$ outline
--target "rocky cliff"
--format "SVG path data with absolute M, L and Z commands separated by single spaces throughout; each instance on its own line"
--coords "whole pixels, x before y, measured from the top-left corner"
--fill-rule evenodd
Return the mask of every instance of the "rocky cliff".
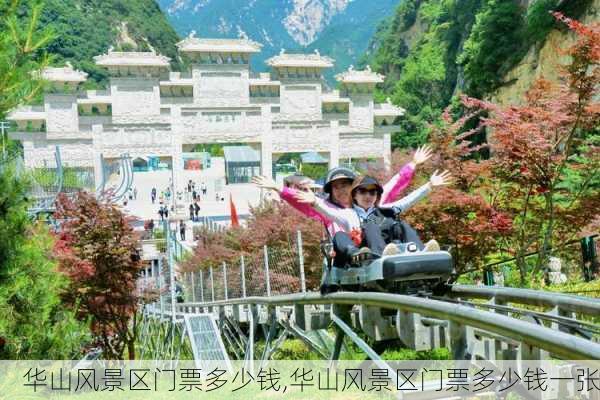
M 574 39 L 563 24 L 556 21 L 551 13 L 555 11 L 587 23 L 600 20 L 598 0 L 404 0 L 386 23 L 380 26 L 369 46 L 363 62 L 370 64 L 373 69 L 387 76 L 378 93 L 380 100 L 390 96 L 394 103 L 406 109 L 407 113 L 401 124 L 400 132 L 393 137 L 393 144 L 397 146 L 415 145 L 426 140 L 429 123 L 439 117 L 442 111 L 461 93 L 480 98 L 490 99 L 503 104 L 518 103 L 534 81 L 541 76 L 551 80 L 558 79 L 558 65 L 567 61 L 559 52 L 572 44 Z
M 521 102 L 525 93 L 537 79 L 542 78 L 552 81 L 558 81 L 560 65 L 568 64 L 569 58 L 561 53 L 575 42 L 575 36 L 572 32 L 561 29 L 555 29 L 549 32 L 543 44 L 532 45 L 522 60 L 503 77 L 504 84 L 488 97 L 494 101 L 503 104 L 517 104 Z M 600 22 L 600 0 L 595 0 L 586 9 L 579 19 L 585 23 Z

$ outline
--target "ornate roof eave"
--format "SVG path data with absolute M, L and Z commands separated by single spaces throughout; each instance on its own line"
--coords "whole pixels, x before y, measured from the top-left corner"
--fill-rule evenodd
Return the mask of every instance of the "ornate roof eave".
M 96 64 L 103 67 L 133 66 L 138 67 L 149 67 L 170 68 L 170 58 L 159 54 L 153 51 L 147 52 L 125 52 L 113 51 L 112 46 L 106 54 L 99 55 L 94 57 Z
M 374 117 L 386 117 L 393 116 L 393 117 L 405 115 L 406 110 L 401 107 L 393 105 L 390 98 L 387 98 L 385 103 L 379 103 L 375 104 L 374 110 Z
M 351 65 L 348 70 L 341 73 L 335 75 L 335 79 L 339 82 L 344 83 L 374 83 L 372 84 L 381 83 L 384 81 L 384 76 L 378 73 L 372 71 L 369 66 L 364 70 L 354 70 L 353 66 Z
M 22 106 L 14 110 L 9 113 L 6 118 L 8 120 L 15 121 L 38 120 L 45 120 L 47 116 L 46 112 L 41 110 L 37 110 L 35 106 Z
M 70 62 L 67 61 L 65 67 L 46 67 L 40 72 L 35 73 L 36 76 L 48 81 L 53 82 L 63 82 L 78 83 L 85 82 L 88 76 L 88 74 L 82 71 L 76 70 L 73 67 Z
M 199 38 L 195 37 L 195 33 L 193 30 L 189 36 L 176 44 L 180 52 L 196 52 L 207 53 L 211 52 L 216 53 L 259 53 L 263 45 L 247 38 L 231 39 L 219 39 Z
M 332 58 L 320 55 L 318 51 L 312 54 L 286 54 L 283 48 L 279 55 L 269 58 L 266 62 L 266 64 L 272 67 L 302 67 L 325 68 L 333 67 L 334 61 Z

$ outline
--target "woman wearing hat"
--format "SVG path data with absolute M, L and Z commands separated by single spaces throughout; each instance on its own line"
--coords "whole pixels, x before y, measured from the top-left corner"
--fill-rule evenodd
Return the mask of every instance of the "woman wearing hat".
M 353 208 L 342 209 L 330 207 L 326 202 L 309 193 L 296 193 L 295 197 L 299 202 L 311 205 L 315 211 L 334 222 L 343 228 L 343 232 L 337 232 L 333 238 L 334 246 L 343 262 L 348 262 L 352 257 L 365 252 L 358 249 L 360 245 L 366 246 L 377 256 L 397 254 L 398 250 L 394 243 L 386 244 L 386 239 L 391 242 L 393 234 L 390 230 L 396 223 L 396 216 L 411 207 L 436 187 L 451 184 L 450 174 L 447 170 L 440 174 L 436 171 L 431 176 L 429 182 L 412 192 L 407 196 L 397 201 L 380 206 L 379 204 L 384 193 L 384 189 L 375 178 L 368 176 L 360 176 L 355 179 L 351 188 L 351 196 L 353 200 Z M 416 242 L 420 250 L 431 251 L 439 250 L 439 246 L 434 239 L 423 246 L 415 231 L 407 224 L 401 222 L 405 237 L 403 241 L 409 241 Z
M 357 175 L 352 170 L 342 167 L 335 167 L 328 172 L 323 190 L 327 195 L 326 204 L 334 209 L 351 209 L 353 204 L 351 193 L 352 184 Z M 306 216 L 319 221 L 323 223 L 328 233 L 332 238 L 337 232 L 346 231 L 345 227 L 318 212 L 308 204 L 298 201 L 295 196 L 298 191 L 288 187 L 281 188 L 271 179 L 260 176 L 252 177 L 252 182 L 262 188 L 277 191 L 281 198 Z M 433 153 L 429 146 L 422 146 L 415 151 L 412 161 L 403 166 L 399 172 L 390 179 L 383 187 L 382 198 L 392 201 L 409 185 L 414 175 L 416 167 L 429 159 Z

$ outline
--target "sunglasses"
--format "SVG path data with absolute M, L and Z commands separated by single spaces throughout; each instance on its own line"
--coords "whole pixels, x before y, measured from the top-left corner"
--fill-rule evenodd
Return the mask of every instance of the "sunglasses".
M 373 196 L 376 196 L 378 193 L 377 189 L 372 189 L 358 188 L 357 191 L 360 194 L 369 194 Z

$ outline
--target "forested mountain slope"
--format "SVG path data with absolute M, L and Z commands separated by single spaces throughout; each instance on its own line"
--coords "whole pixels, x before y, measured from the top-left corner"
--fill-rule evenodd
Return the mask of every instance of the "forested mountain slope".
M 400 132 L 393 137 L 393 145 L 401 147 L 423 142 L 427 134 L 427 123 L 435 119 L 459 92 L 481 98 L 494 98 L 500 101 L 518 101 L 534 79 L 542 74 L 556 77 L 555 64 L 561 58 L 556 56 L 553 46 L 560 44 L 566 47 L 570 37 L 565 28 L 556 23 L 550 12 L 556 11 L 588 22 L 599 18 L 600 0 L 582 0 L 576 1 L 548 0 L 405 0 L 396 10 L 395 14 L 379 26 L 362 63 L 369 63 L 373 69 L 386 75 L 386 79 L 378 95 L 382 99 L 389 96 L 393 102 L 408 110 Z
M 88 87 L 98 83 L 106 83 L 106 73 L 96 66 L 93 60 L 94 56 L 105 53 L 110 46 L 123 50 L 149 50 L 151 46 L 158 52 L 172 58 L 172 62 L 177 63 L 177 53 L 175 44 L 180 39 L 154 0 L 45 0 L 39 24 L 43 27 L 50 26 L 54 32 L 55 37 L 46 48 L 55 58 L 54 64 L 59 65 L 68 60 L 77 68 L 89 72 Z M 31 2 L 24 1 L 21 10 L 21 15 L 24 22 L 31 9 Z

